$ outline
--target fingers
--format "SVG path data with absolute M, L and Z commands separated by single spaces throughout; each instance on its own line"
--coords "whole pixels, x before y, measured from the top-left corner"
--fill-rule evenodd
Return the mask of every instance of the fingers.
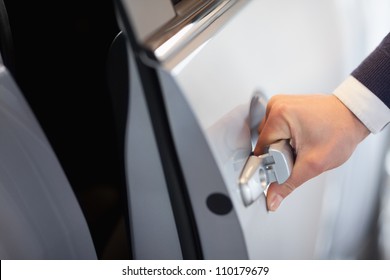
M 289 120 L 289 109 L 285 102 L 277 103 L 271 99 L 267 107 L 266 115 L 262 121 L 259 126 L 259 138 L 256 146 L 254 150 L 254 155 L 258 155 L 263 154 L 264 148 L 275 142 L 279 140 L 291 138 L 291 130 L 289 126 L 290 121 Z
M 291 139 L 291 134 L 288 119 L 288 108 L 283 101 L 280 103 L 281 98 L 286 98 L 286 96 L 278 96 L 270 99 L 267 105 L 266 114 L 259 126 L 259 138 L 256 146 L 254 150 L 254 155 L 259 155 L 263 153 L 265 148 L 266 147 L 275 142 L 282 139 Z M 281 185 L 273 183 L 268 189 L 267 196 L 267 208 L 271 211 L 275 211 L 279 206 L 284 198 L 290 194 L 297 186 L 291 178 Z
M 297 104 L 299 105 L 301 98 L 300 96 L 277 95 L 270 99 L 267 106 L 266 114 L 259 127 L 259 139 L 254 151 L 255 156 L 263 153 L 264 148 L 277 141 L 283 139 L 288 139 L 293 147 L 296 148 L 297 141 L 295 133 L 300 130 L 300 123 L 294 114 L 294 110 Z M 306 181 L 315 176 L 320 170 L 315 169 L 316 164 L 311 164 L 318 159 L 308 154 L 306 150 L 295 149 L 296 153 L 296 160 L 291 175 L 286 182 L 280 185 L 274 183 L 268 188 L 267 195 L 267 208 L 271 211 L 275 211 L 281 203 L 289 194 Z

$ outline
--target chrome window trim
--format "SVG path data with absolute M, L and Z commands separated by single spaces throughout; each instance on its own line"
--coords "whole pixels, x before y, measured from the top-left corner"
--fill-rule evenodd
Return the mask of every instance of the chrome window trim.
M 199 2 L 186 9 L 180 10 L 180 3 L 176 5 L 177 16 L 163 26 L 148 38 L 142 44 L 146 52 L 147 57 L 155 61 L 162 62 L 166 61 L 185 47 L 196 37 L 208 28 L 208 27 L 219 19 L 234 7 L 239 7 L 243 4 L 248 2 L 248 0 L 206 0 L 208 1 Z M 202 44 L 200 41 L 198 45 Z

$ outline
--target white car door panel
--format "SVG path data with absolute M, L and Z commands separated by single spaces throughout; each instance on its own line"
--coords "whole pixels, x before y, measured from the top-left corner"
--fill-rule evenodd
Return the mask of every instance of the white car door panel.
M 162 44 L 151 51 L 149 46 L 156 47 L 148 41 L 133 39 L 128 51 L 136 53 L 140 66 L 155 70 L 161 93 L 158 101 L 166 116 L 168 124 L 164 128 L 170 132 L 180 167 L 178 171 L 184 180 L 185 189 L 189 198 L 188 204 L 198 237 L 195 246 L 201 246 L 201 257 L 209 259 L 305 259 L 328 258 L 357 258 L 361 256 L 371 220 L 371 214 L 375 212 L 378 193 L 383 151 L 386 141 L 386 135 L 368 138 L 345 165 L 311 180 L 293 192 L 276 213 L 269 213 L 266 208 L 265 196 L 261 196 L 256 202 L 247 207 L 243 204 L 237 179 L 251 150 L 250 131 L 248 123 L 249 104 L 254 92 L 261 90 L 268 98 L 277 93 L 310 93 L 317 92 L 330 93 L 347 75 L 346 64 L 351 65 L 350 37 L 343 35 L 346 28 L 342 10 L 336 2 L 299 0 L 293 1 L 238 0 L 234 1 L 216 1 L 216 7 L 227 7 L 220 13 L 207 13 L 203 21 L 201 15 L 180 29 L 167 46 Z M 162 217 L 166 215 L 179 227 L 175 205 L 170 209 L 168 201 L 158 216 Z M 128 156 L 128 174 L 137 173 L 136 158 Z M 155 144 L 160 153 L 154 152 L 156 160 L 160 159 L 164 170 L 164 156 L 159 145 Z M 121 13 L 121 21 L 128 33 L 132 31 L 126 24 L 129 14 Z M 131 216 L 141 218 L 142 209 L 131 206 Z M 159 255 L 149 251 L 148 259 Z M 128 185 L 130 199 L 132 193 L 133 185 Z M 144 83 L 137 91 L 146 91 Z M 160 141 L 154 127 L 156 143 Z M 183 240 L 179 232 L 178 237 L 183 247 Z M 139 43 L 141 51 L 133 48 Z M 164 193 L 170 184 L 166 186 L 161 187 Z M 135 234 L 142 229 L 134 227 Z M 149 105 L 149 114 L 154 116 Z

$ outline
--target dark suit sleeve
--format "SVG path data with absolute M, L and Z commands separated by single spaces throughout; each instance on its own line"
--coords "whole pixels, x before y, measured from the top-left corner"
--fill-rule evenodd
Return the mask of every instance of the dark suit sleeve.
M 353 71 L 351 75 L 359 81 L 378 97 L 378 98 L 390 108 L 390 32 L 375 50 Z

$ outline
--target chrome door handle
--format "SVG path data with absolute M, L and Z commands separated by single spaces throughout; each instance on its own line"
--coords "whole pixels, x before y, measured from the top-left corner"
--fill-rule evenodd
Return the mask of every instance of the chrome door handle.
M 249 122 L 251 131 L 252 151 L 245 164 L 241 173 L 238 181 L 242 198 L 245 206 L 248 206 L 258 199 L 262 193 L 266 193 L 267 189 L 271 183 L 276 182 L 280 184 L 284 183 L 290 175 L 293 167 L 294 159 L 293 150 L 289 143 L 289 140 L 280 140 L 270 145 L 262 155 L 258 156 L 253 155 L 253 150 L 256 144 L 258 136 L 258 132 L 257 128 L 261 120 L 265 115 L 266 101 L 265 96 L 260 93 L 256 93 L 252 99 L 250 105 Z M 257 121 L 257 125 L 255 125 L 256 119 Z

